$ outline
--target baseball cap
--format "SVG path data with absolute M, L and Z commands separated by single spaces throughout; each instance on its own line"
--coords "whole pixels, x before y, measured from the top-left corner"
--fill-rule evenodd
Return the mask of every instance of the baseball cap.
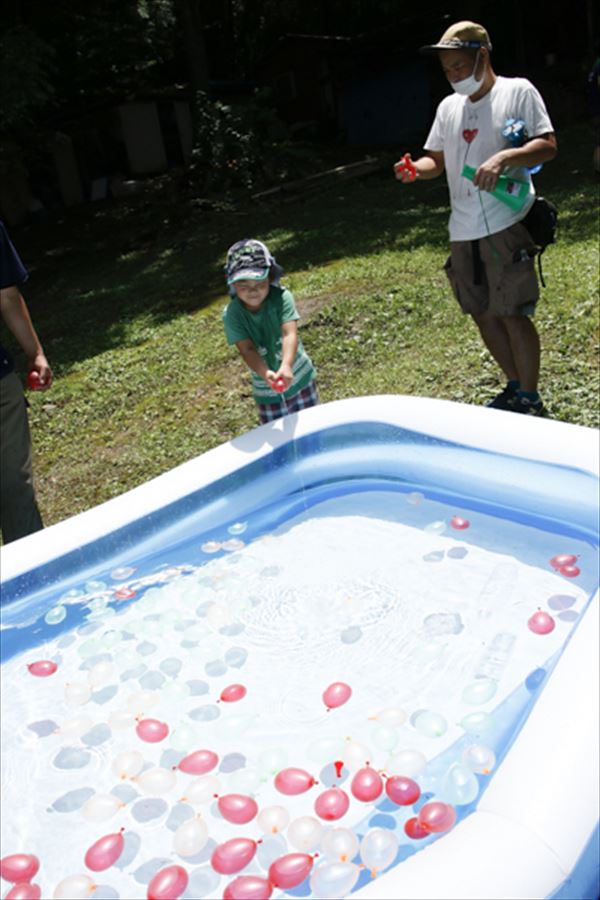
M 479 24 L 466 20 L 451 25 L 444 33 L 436 44 L 421 47 L 420 52 L 427 53 L 441 50 L 464 49 L 477 49 L 483 47 L 491 51 L 492 45 L 487 30 Z
M 265 244 L 255 239 L 246 239 L 237 242 L 229 248 L 225 268 L 228 285 L 241 280 L 264 280 L 269 274 L 270 268 L 274 260 Z

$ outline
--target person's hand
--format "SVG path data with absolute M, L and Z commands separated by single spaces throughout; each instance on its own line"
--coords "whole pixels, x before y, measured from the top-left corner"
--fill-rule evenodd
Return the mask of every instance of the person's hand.
M 481 190 L 491 192 L 496 188 L 499 177 L 504 170 L 506 164 L 506 160 L 504 152 L 500 151 L 481 164 L 477 170 L 473 179 L 473 184 Z
M 47 390 L 51 385 L 53 381 L 53 373 L 49 364 L 44 354 L 39 352 L 34 358 L 29 361 L 29 371 L 36 371 L 39 377 L 39 382 L 37 390 Z
M 418 176 L 418 171 L 411 157 L 410 153 L 406 153 L 401 159 L 394 164 L 394 170 L 395 178 L 403 183 L 408 183 L 414 181 Z
M 278 372 L 273 373 L 273 379 L 270 380 L 272 384 L 276 381 L 285 382 L 285 391 L 289 388 L 293 380 L 293 372 L 291 367 L 287 364 L 282 364 L 277 371 Z

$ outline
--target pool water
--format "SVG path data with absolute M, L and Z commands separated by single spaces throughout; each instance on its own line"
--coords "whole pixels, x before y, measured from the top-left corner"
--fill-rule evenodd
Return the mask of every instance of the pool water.
M 137 525 L 135 538 L 111 555 L 102 548 L 84 564 L 67 563 L 61 578 L 51 566 L 10 588 L 12 602 L 3 609 L 3 698 L 2 733 L 3 792 L 2 853 L 36 853 L 46 897 L 66 875 L 93 875 L 88 894 L 96 898 L 143 897 L 155 872 L 174 863 L 184 866 L 190 879 L 183 897 L 219 897 L 236 875 L 216 872 L 210 862 L 215 846 L 237 836 L 259 842 L 243 873 L 266 877 L 271 863 L 289 852 L 315 853 L 311 876 L 282 893 L 307 897 L 344 896 L 380 874 L 360 842 L 375 827 L 395 835 L 383 869 L 398 864 L 444 834 L 412 839 L 404 827 L 429 800 L 449 803 L 460 820 L 474 810 L 596 590 L 597 546 L 586 524 L 574 524 L 565 508 L 590 492 L 585 474 L 565 469 L 556 515 L 545 500 L 541 513 L 525 513 L 499 480 L 482 500 L 473 485 L 484 478 L 485 456 L 434 441 L 428 448 L 462 464 L 446 471 L 422 459 L 422 446 L 395 438 L 393 445 L 373 444 L 376 476 L 354 477 L 355 460 L 334 441 L 324 449 L 338 478 L 327 478 L 310 454 L 276 455 L 251 475 L 282 476 L 294 466 L 301 487 L 283 494 L 276 478 L 270 494 L 259 487 L 250 501 L 226 504 L 215 490 L 194 513 L 194 526 L 165 532 Z M 351 787 L 356 772 L 368 766 L 387 778 L 399 774 L 417 781 L 421 793 L 416 803 L 401 807 L 383 794 L 372 803 L 358 800 Z M 112 867 L 94 875 L 84 865 L 85 851 L 103 835 L 123 830 L 124 851 Z M 254 797 L 260 811 L 278 809 L 239 825 L 223 819 L 216 799 L 232 793 Z M 218 763 L 200 782 L 174 767 L 189 753 L 202 747 L 218 754 Z M 318 870 L 336 857 L 326 833 L 341 827 L 352 853 L 325 888 Z M 545 466 L 511 461 L 509 481 L 547 494 Z M 282 794 L 275 786 L 275 774 L 288 767 L 302 768 L 318 782 L 300 795 Z M 327 821 L 315 813 L 316 798 L 332 786 L 345 792 L 350 804 L 342 818 Z M 153 744 L 137 736 L 137 721 L 149 717 L 167 725 L 169 734 Z M 338 681 L 351 688 L 351 697 L 336 709 L 325 706 L 323 691 Z M 577 557 L 578 576 L 566 577 L 548 562 L 563 552 Z M 59 666 L 51 677 L 33 677 L 26 664 L 51 659 Z M 552 631 L 536 634 L 527 624 L 539 610 L 551 616 Z M 204 824 L 183 855 L 185 825 L 199 816 Z M 245 695 L 231 703 L 221 695 L 232 684 L 244 686 Z M 382 460 L 397 470 L 399 458 L 412 477 L 391 478 Z M 239 494 L 249 482 L 238 478 L 234 486 Z M 118 769 L 126 758 L 128 775 Z

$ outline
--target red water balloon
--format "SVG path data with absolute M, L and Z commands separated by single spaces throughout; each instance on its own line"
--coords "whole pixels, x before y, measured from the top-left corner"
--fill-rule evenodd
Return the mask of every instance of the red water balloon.
M 43 385 L 40 374 L 37 370 L 33 369 L 28 372 L 27 377 L 27 384 L 29 388 L 34 391 L 42 389 Z
M 272 383 L 272 386 L 275 391 L 279 393 L 283 393 L 286 389 L 286 383 L 285 378 L 281 377 Z
M 417 817 L 419 825 L 428 832 L 435 833 L 441 833 L 450 830 L 456 822 L 456 814 L 454 809 L 451 805 L 438 801 L 433 801 L 422 806 Z
M 328 709 L 336 708 L 342 705 L 348 701 L 352 693 L 350 686 L 342 682 L 335 682 L 328 686 L 322 696 L 323 701 Z
M 301 853 L 290 853 L 276 859 L 269 868 L 268 873 L 269 881 L 273 886 L 284 890 L 296 887 L 302 883 L 309 875 L 313 864 L 313 857 L 307 854 Z
M 570 566 L 576 563 L 578 557 L 572 554 L 559 554 L 550 559 L 550 564 L 554 569 L 558 570 L 564 566 Z
M 413 804 L 419 799 L 421 792 L 419 785 L 412 779 L 405 776 L 392 776 L 386 780 L 385 788 L 387 795 L 391 801 L 401 806 L 408 806 Z
M 453 529 L 458 530 L 464 530 L 470 527 L 470 522 L 466 519 L 459 516 L 453 516 L 450 521 L 450 525 Z
M 215 871 L 221 874 L 233 874 L 242 870 L 252 859 L 256 852 L 257 844 L 254 840 L 247 838 L 239 837 L 228 840 L 217 846 L 213 852 L 211 858 L 211 864 Z
M 233 684 L 223 689 L 220 695 L 220 700 L 227 702 L 236 702 L 242 699 L 246 695 L 247 691 L 243 685 L 239 684 Z
M 120 600 L 125 600 L 130 599 L 136 596 L 136 592 L 126 587 L 121 587 L 114 591 L 114 595 L 115 599 Z
M 404 826 L 404 830 L 408 837 L 414 840 L 424 839 L 429 836 L 429 831 L 422 827 L 417 817 L 412 817 L 407 820 Z
M 39 677 L 47 677 L 55 673 L 58 667 L 56 662 L 49 660 L 41 660 L 28 664 L 27 668 L 32 675 Z
M 185 891 L 187 887 L 189 879 L 187 872 L 182 866 L 176 865 L 172 865 L 159 870 L 150 881 L 147 891 L 147 900 L 177 900 Z
M 304 770 L 292 767 L 281 770 L 275 777 L 274 783 L 277 790 L 286 795 L 297 795 L 305 792 L 316 784 L 314 777 Z
M 124 840 L 122 834 L 123 828 L 121 831 L 103 836 L 87 849 L 84 860 L 87 867 L 93 871 L 98 872 L 109 868 L 118 860 L 122 853 L 124 848 Z
M 545 635 L 551 633 L 555 627 L 555 620 L 550 614 L 542 610 L 539 610 L 530 617 L 527 623 L 529 629 L 534 633 L 540 635 Z
M 249 875 L 245 876 L 239 876 L 226 887 L 223 896 L 223 900 L 269 900 L 272 894 L 272 887 L 268 880 L 254 875 Z
M 40 900 L 41 896 L 41 889 L 39 885 L 27 882 L 23 882 L 14 885 L 5 896 L 4 900 Z
M 15 883 L 27 883 L 33 878 L 38 871 L 40 866 L 39 860 L 35 855 L 31 854 L 18 853 L 7 856 L 0 860 L 0 876 L 7 881 Z
M 169 726 L 165 723 L 155 719 L 141 719 L 136 726 L 136 732 L 139 738 L 146 742 L 153 743 L 162 741 L 169 733 Z
M 399 161 L 394 164 L 394 169 L 397 174 L 401 174 L 405 176 L 404 180 L 409 181 L 414 181 L 417 176 L 417 170 L 415 165 L 408 154 L 405 154 Z
M 363 802 L 373 802 L 382 794 L 384 785 L 381 776 L 372 768 L 367 766 L 358 770 L 354 776 L 351 783 L 351 792 L 355 798 Z
M 564 565 L 559 568 L 559 573 L 566 577 L 571 578 L 577 577 L 580 573 L 580 568 L 575 565 Z
M 258 810 L 258 805 L 252 797 L 239 794 L 229 794 L 219 797 L 217 805 L 220 813 L 227 821 L 237 824 L 246 824 L 256 817 Z
M 349 798 L 345 791 L 337 787 L 332 787 L 322 792 L 317 798 L 314 805 L 315 812 L 319 817 L 328 821 L 333 821 L 339 819 L 344 816 L 349 807 Z
M 188 774 L 199 775 L 204 774 L 215 768 L 219 761 L 218 755 L 214 752 L 210 750 L 200 749 L 189 754 L 180 761 L 176 767 L 180 770 Z

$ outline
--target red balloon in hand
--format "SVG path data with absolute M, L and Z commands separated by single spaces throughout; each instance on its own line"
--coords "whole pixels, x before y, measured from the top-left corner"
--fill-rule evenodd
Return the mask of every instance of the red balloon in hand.
M 283 393 L 286 389 L 286 382 L 283 377 L 279 377 L 271 384 L 274 390 L 279 393 Z
M 404 176 L 404 180 L 409 181 L 414 181 L 417 175 L 417 170 L 408 153 L 406 154 L 394 165 L 395 172 Z
M 27 378 L 27 382 L 29 389 L 34 390 L 39 390 L 43 388 L 43 383 L 40 375 L 34 368 L 28 372 Z

